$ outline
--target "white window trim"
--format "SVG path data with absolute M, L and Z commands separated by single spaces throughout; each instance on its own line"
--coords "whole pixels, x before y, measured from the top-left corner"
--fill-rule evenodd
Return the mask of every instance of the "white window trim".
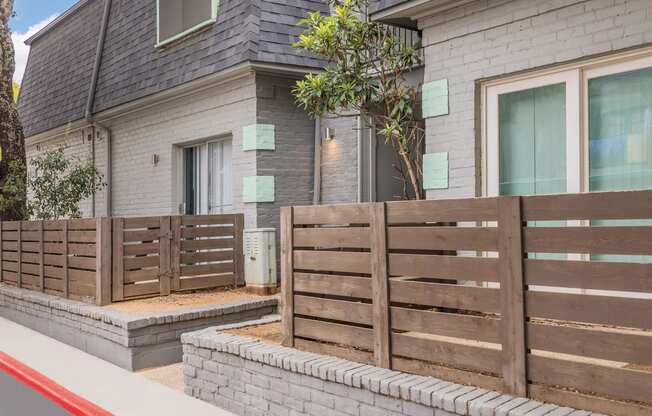
M 481 134 L 482 196 L 495 196 L 499 195 L 498 152 L 498 95 L 511 92 L 564 82 L 566 86 L 567 123 L 566 127 L 567 141 L 567 192 L 575 193 L 588 191 L 588 108 L 588 81 L 595 77 L 631 71 L 652 66 L 652 48 L 643 48 L 638 50 L 585 61 L 532 72 L 511 77 L 488 81 L 481 85 L 481 121 L 482 129 Z
M 178 40 L 194 32 L 204 28 L 213 24 L 217 22 L 217 17 L 219 4 L 219 0 L 211 0 L 211 18 L 200 23 L 188 29 L 169 38 L 162 40 L 160 38 L 160 0 L 157 0 L 156 4 L 157 6 L 157 14 L 156 18 L 157 26 L 157 42 L 155 46 L 157 48 L 165 46 Z

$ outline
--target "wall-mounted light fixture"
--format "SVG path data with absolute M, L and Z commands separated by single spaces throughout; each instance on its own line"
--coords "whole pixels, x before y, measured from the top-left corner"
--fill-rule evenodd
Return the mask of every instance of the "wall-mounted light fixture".
M 325 131 L 325 139 L 326 141 L 330 141 L 335 139 L 335 130 L 331 128 L 326 128 Z
M 160 160 L 160 158 L 159 154 L 153 154 L 152 157 L 152 164 L 153 166 L 157 166 Z

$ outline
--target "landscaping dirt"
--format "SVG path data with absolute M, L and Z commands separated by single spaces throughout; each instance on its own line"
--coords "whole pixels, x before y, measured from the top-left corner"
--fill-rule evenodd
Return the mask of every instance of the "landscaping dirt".
M 177 363 L 171 365 L 143 370 L 136 372 L 139 374 L 155 382 L 166 386 L 175 390 L 183 392 L 184 388 L 183 365 L 182 363 Z
M 241 288 L 234 290 L 215 289 L 188 293 L 183 293 L 173 294 L 166 296 L 134 300 L 115 303 L 104 307 L 107 308 L 133 314 L 155 313 L 209 305 L 234 303 L 241 301 L 260 299 L 264 297 L 247 292 L 245 288 Z
M 231 329 L 224 331 L 235 335 L 246 336 L 265 341 L 269 343 L 280 345 L 282 341 L 281 326 L 281 322 L 272 323 L 254 326 L 242 327 L 244 328 Z

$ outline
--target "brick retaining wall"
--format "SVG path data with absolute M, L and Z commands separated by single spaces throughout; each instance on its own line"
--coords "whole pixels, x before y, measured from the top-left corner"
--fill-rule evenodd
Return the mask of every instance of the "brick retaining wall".
M 153 314 L 133 315 L 41 293 L 0 284 L 0 316 L 6 318 L 91 354 L 129 370 L 135 370 L 163 365 L 181 361 L 182 356 L 180 338 L 182 333 L 217 325 L 252 320 L 275 313 L 277 309 L 277 298 L 272 298 L 221 305 L 214 305 Z
M 394 371 L 265 343 L 254 339 L 220 332 L 214 327 L 182 335 L 185 388 L 186 393 L 242 416 L 397 416 L 401 415 L 420 416 L 599 416 L 597 414 L 511 396 L 436 379 Z

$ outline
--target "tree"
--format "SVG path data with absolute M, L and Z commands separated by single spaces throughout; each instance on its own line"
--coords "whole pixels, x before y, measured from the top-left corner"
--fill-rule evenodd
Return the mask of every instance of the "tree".
M 307 17 L 299 22 L 307 27 L 294 47 L 324 58 L 328 63 L 324 70 L 317 74 L 309 74 L 297 82 L 293 93 L 298 104 L 314 117 L 329 114 L 342 116 L 345 110 L 356 112 L 367 120 L 397 153 L 400 163 L 398 169 L 404 182 L 404 198 L 423 199 L 421 162 L 423 141 L 425 133 L 417 114 L 418 102 L 418 88 L 409 84 L 404 76 L 420 62 L 419 46 L 405 44 L 385 25 L 363 19 L 367 5 L 367 0 L 327 0 L 332 10 L 331 15 L 323 15 L 318 12 L 309 13 Z
M 45 220 L 67 218 L 77 218 L 81 216 L 80 207 L 80 202 L 104 188 L 103 177 L 92 163 L 84 163 L 65 158 L 63 146 L 47 151 L 31 160 L 30 164 L 33 171 L 28 180 L 28 184 L 31 195 L 28 210 L 33 217 Z
M 27 216 L 25 187 L 26 175 L 26 164 L 24 138 L 22 127 L 20 123 L 13 96 L 13 75 L 15 67 L 14 56 L 14 50 L 8 26 L 8 22 L 13 13 L 13 0 L 0 0 L 0 220 L 14 220 L 23 219 Z

